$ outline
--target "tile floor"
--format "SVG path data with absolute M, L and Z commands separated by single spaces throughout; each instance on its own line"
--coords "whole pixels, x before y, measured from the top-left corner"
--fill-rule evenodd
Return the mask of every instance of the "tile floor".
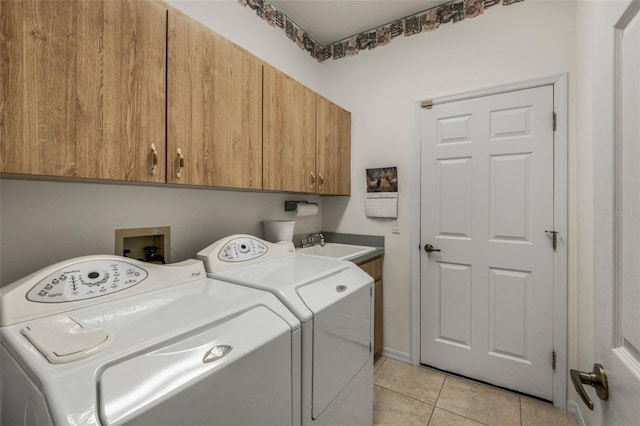
M 544 402 L 500 389 L 463 379 L 424 367 L 419 367 L 383 357 L 376 361 L 374 377 L 374 425 L 440 425 L 486 425 L 523 426 L 527 425 L 554 426 L 577 425 L 575 417 Z

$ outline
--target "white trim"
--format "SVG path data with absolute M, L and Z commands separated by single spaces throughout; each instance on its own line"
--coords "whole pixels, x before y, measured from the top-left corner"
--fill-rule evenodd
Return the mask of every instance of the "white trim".
M 409 353 L 399 351 L 385 347 L 383 347 L 382 354 L 382 356 L 392 359 L 411 364 L 411 357 Z
M 578 426 L 586 426 L 586 423 L 582 414 L 580 408 L 579 404 L 575 401 L 571 400 L 569 400 L 567 404 L 567 412 L 573 414 L 576 418 L 576 419 Z
M 411 217 L 411 227 L 414 231 L 410 239 L 411 249 L 410 251 L 411 255 L 410 263 L 411 267 L 411 287 L 410 291 L 411 295 L 410 304 L 411 313 L 410 358 L 413 365 L 420 365 L 420 284 L 421 236 L 420 232 L 421 212 L 421 205 L 420 201 L 421 193 L 421 189 L 420 182 L 422 182 L 421 173 L 421 105 L 420 101 L 416 101 L 415 116 L 414 120 L 415 126 L 415 140 L 419 141 L 414 146 L 414 158 L 412 182 L 417 182 L 416 186 L 412 184 L 411 208 L 411 212 L 418 212 Z
M 553 84 L 554 90 L 554 110 L 556 114 L 556 130 L 554 134 L 554 219 L 555 231 L 559 231 L 558 246 L 554 260 L 554 349 L 556 353 L 556 368 L 553 381 L 553 402 L 556 407 L 565 409 L 567 401 L 567 353 L 568 301 L 567 297 L 568 289 L 568 151 L 568 95 L 567 74 L 561 74 Z
M 492 87 L 464 93 L 450 95 L 432 99 L 433 105 L 460 101 L 475 98 L 505 93 L 520 90 L 550 85 L 554 85 L 563 78 L 566 80 L 566 73 L 523 82 L 518 82 L 502 86 Z
M 568 77 L 566 73 L 525 82 L 522 82 L 432 99 L 434 105 L 549 85 L 553 85 L 554 99 L 554 111 L 557 117 L 557 126 L 554 135 L 554 220 L 555 230 L 559 232 L 558 246 L 554 260 L 554 346 L 556 354 L 556 369 L 553 376 L 553 405 L 564 410 L 567 406 L 567 323 L 568 303 L 567 299 L 568 279 L 567 271 L 568 247 L 567 241 L 568 223 L 568 90 L 567 81 Z M 416 183 L 412 199 L 412 211 L 418 212 L 417 219 L 412 220 L 413 237 L 411 241 L 412 247 L 417 247 L 418 251 L 412 251 L 412 255 L 411 324 L 411 362 L 417 366 L 420 361 L 420 259 L 419 255 L 420 239 L 420 196 L 421 190 L 420 167 L 420 123 L 421 99 L 416 104 L 416 139 L 417 153 L 414 164 L 418 171 L 413 178 Z

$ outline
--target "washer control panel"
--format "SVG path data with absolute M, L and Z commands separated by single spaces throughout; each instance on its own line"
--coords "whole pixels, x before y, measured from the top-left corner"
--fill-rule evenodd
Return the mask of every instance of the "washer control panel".
M 238 237 L 227 242 L 220 250 L 217 258 L 226 262 L 242 262 L 259 258 L 268 252 L 267 246 L 257 239 L 249 237 Z
M 123 261 L 112 259 L 97 259 L 77 263 L 61 269 L 57 270 L 38 282 L 27 294 L 27 299 L 34 302 L 49 303 L 56 303 L 95 298 L 123 290 L 135 286 L 144 280 L 148 275 L 147 271 L 136 265 Z

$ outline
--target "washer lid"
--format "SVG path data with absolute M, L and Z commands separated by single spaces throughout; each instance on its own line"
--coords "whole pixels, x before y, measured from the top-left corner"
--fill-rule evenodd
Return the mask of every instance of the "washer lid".
M 54 424 L 101 424 L 98 418 L 99 402 L 99 384 L 97 380 L 103 372 L 134 358 L 187 340 L 199 332 L 224 328 L 245 312 L 258 310 L 259 317 L 248 329 L 267 336 L 285 329 L 287 337 L 300 328 L 300 322 L 273 294 L 220 281 L 205 278 L 196 281 L 98 304 L 71 311 L 67 315 L 79 323 L 107 331 L 114 336 L 111 346 L 82 360 L 65 364 L 51 364 L 33 344 L 21 334 L 21 330 L 33 321 L 0 327 L 0 339 L 4 347 L 17 358 L 29 373 L 47 392 L 47 398 Z M 233 347 L 229 354 L 219 359 L 223 362 L 243 352 L 237 344 L 227 341 L 216 343 L 211 339 L 211 344 L 199 357 L 200 363 L 209 350 L 217 346 L 228 345 Z M 292 352 L 291 343 L 275 344 L 288 354 Z M 239 333 L 232 337 L 246 339 L 251 344 L 251 334 Z M 258 366 L 273 365 L 272 361 L 262 357 Z M 192 404 L 198 404 L 202 400 L 191 398 Z M 286 424 L 286 421 L 274 421 L 270 424 Z M 217 365 L 218 361 L 213 360 L 206 365 Z M 206 357 L 211 360 L 214 350 Z M 291 363 L 288 359 L 287 366 L 291 371 Z M 259 424 L 255 421 L 243 424 Z M 277 327 L 272 327 L 273 322 L 278 323 Z M 268 383 L 277 379 L 270 377 Z M 289 402 L 291 394 L 289 379 Z M 151 380 L 147 385 L 154 387 Z M 181 368 L 176 363 L 173 368 Z M 199 424 L 209 424 L 205 420 Z
M 321 280 L 330 280 L 344 271 L 357 267 L 350 262 L 333 258 L 300 254 L 295 254 L 289 256 L 208 274 L 213 278 L 268 291 L 274 294 L 303 322 L 310 320 L 313 315 L 313 311 L 298 294 L 298 290 L 307 284 Z M 333 300 L 338 299 L 342 296 L 331 291 L 330 297 L 325 303 L 329 303 Z
M 258 306 L 220 323 L 176 337 L 159 347 L 151 348 L 108 367 L 98 376 L 100 421 L 105 425 L 138 424 L 178 424 L 187 425 L 210 424 L 240 425 L 249 424 L 292 424 L 291 394 L 292 390 L 291 329 L 277 314 L 263 306 Z

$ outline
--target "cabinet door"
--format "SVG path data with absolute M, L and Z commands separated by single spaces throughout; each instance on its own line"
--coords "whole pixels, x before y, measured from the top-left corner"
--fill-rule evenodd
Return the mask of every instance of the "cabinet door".
M 374 285 L 374 336 L 373 351 L 374 355 L 378 355 L 383 348 L 384 335 L 383 330 L 384 316 L 383 283 L 382 279 L 383 273 L 383 257 L 378 257 L 374 259 L 358 265 L 361 269 L 373 278 L 375 282 Z
M 351 117 L 349 112 L 318 95 L 317 108 L 317 119 L 316 148 L 317 152 L 316 163 L 318 178 L 317 192 L 324 194 L 341 195 L 350 195 L 351 183 L 350 156 L 351 134 Z
M 164 153 L 165 141 L 166 9 L 157 2 L 121 1 L 43 1 L 25 0 L 21 1 L 0 1 L 0 68 L 2 72 L 0 89 L 0 171 L 8 173 L 139 181 L 165 181 Z M 156 149 L 157 167 L 152 174 L 152 143 Z
M 172 8 L 169 13 L 168 58 L 168 181 L 173 183 L 242 188 L 262 189 L 262 63 L 256 58 L 208 28 Z M 178 148 L 183 158 L 179 159 Z
M 264 108 L 263 138 L 264 162 L 263 166 L 264 189 L 273 190 L 301 192 L 316 192 L 315 147 L 316 115 L 316 93 L 270 66 L 264 65 Z
M 383 282 L 382 280 L 377 280 L 374 285 L 375 290 L 374 321 L 374 337 L 373 352 L 375 356 L 380 353 L 384 346 L 384 338 L 383 327 L 384 319 Z

